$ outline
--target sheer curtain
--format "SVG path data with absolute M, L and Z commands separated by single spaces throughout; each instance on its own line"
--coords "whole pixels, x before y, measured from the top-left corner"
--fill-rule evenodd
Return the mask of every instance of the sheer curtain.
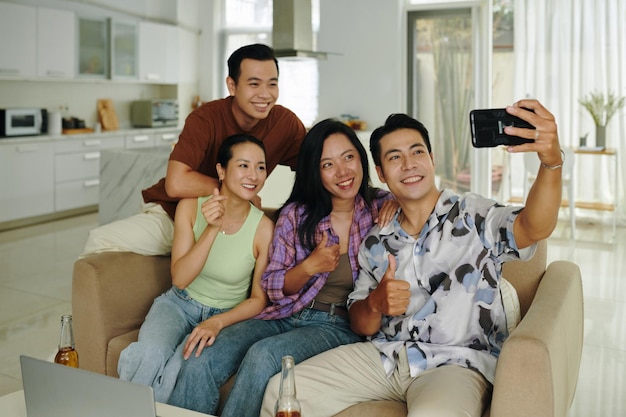
M 587 144 L 593 145 L 595 138 L 595 127 L 590 116 L 577 100 L 591 92 L 611 93 L 626 97 L 626 0 L 515 0 L 515 78 L 514 94 L 516 99 L 527 97 L 537 98 L 552 111 L 557 119 L 561 143 L 567 147 L 578 147 L 580 137 L 588 133 Z M 606 147 L 617 149 L 617 157 L 595 156 L 578 156 L 576 160 L 577 200 L 607 202 L 614 202 L 615 181 L 618 180 L 619 225 L 626 223 L 626 200 L 624 192 L 626 181 L 626 107 L 612 118 L 607 127 Z M 614 178 L 612 164 L 619 163 L 618 178 Z

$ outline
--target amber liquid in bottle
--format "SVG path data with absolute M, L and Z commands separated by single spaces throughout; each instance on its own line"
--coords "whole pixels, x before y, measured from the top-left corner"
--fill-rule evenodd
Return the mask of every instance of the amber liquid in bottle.
M 55 357 L 54 362 L 60 364 L 72 367 L 79 368 L 79 363 L 78 354 L 75 349 L 74 342 L 72 324 L 72 315 L 63 315 L 61 318 L 61 331 L 59 343 L 59 349 Z
M 292 356 L 284 356 L 282 359 L 282 365 L 281 378 L 279 392 L 279 397 L 275 406 L 275 417 L 301 417 L 301 407 L 299 402 L 296 397 L 295 377 L 294 368 L 295 364 Z
M 301 417 L 301 415 L 300 411 L 279 411 L 276 413 L 276 417 Z

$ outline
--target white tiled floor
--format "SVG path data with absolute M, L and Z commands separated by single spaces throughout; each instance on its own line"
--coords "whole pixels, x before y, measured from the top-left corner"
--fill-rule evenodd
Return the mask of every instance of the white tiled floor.
M 71 274 L 74 261 L 81 251 L 89 230 L 97 225 L 97 213 L 0 233 L 0 396 L 21 389 L 18 355 L 25 354 L 41 358 L 49 358 L 57 349 L 61 314 L 71 311 Z M 626 317 L 626 235 L 623 229 L 618 229 L 616 242 L 610 244 L 610 228 L 578 222 L 576 243 L 567 239 L 569 230 L 561 224 L 549 244 L 549 260 L 564 259 L 576 262 L 582 270 L 585 301 L 585 339 L 577 393 L 568 417 L 613 417 L 626 415 Z

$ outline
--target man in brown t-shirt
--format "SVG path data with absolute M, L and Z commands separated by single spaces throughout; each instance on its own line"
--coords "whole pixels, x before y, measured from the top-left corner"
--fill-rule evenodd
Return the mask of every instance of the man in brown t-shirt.
M 275 104 L 278 97 L 278 63 L 270 47 L 259 44 L 245 46 L 235 51 L 228 60 L 229 73 L 226 82 L 229 92 L 229 97 L 205 103 L 189 114 L 179 138 L 169 158 L 166 176 L 156 184 L 142 192 L 145 203 L 149 203 L 142 213 L 91 230 L 82 256 L 92 253 L 111 251 L 128 251 L 146 255 L 160 255 L 170 253 L 174 227 L 173 220 L 177 203 L 180 199 L 210 195 L 218 185 L 216 166 L 217 150 L 224 139 L 233 134 L 244 133 L 254 136 L 263 141 L 266 149 L 266 164 L 268 175 L 279 164 L 295 168 L 300 145 L 306 133 L 305 127 L 297 116 L 286 108 Z

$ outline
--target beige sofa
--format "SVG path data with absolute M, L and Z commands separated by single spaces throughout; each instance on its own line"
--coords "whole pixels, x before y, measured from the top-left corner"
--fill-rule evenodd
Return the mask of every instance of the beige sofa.
M 571 404 L 576 386 L 582 349 L 583 327 L 583 303 L 580 270 L 575 264 L 565 261 L 552 262 L 546 269 L 546 243 L 542 242 L 534 258 L 527 262 L 514 261 L 504 265 L 504 276 L 516 287 L 520 300 L 522 321 L 504 345 L 497 367 L 492 402 L 484 415 L 501 417 L 532 416 L 565 416 Z M 117 377 L 117 362 L 121 350 L 137 338 L 138 330 L 154 298 L 171 286 L 168 257 L 150 257 L 129 253 L 101 253 L 78 260 L 74 265 L 72 295 L 72 303 L 76 347 L 80 355 L 81 368 Z M 406 416 L 405 404 L 386 401 L 358 404 L 340 413 L 341 417 L 363 417 Z

